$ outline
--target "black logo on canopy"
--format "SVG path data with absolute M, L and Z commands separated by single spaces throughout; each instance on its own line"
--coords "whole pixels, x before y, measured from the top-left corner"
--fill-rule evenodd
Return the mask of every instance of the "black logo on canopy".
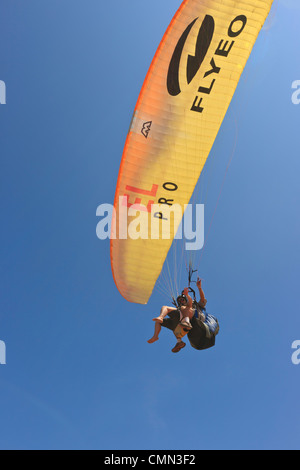
M 195 55 L 188 55 L 186 73 L 187 82 L 189 85 L 198 72 L 210 46 L 213 37 L 215 26 L 215 22 L 213 17 L 209 15 L 206 15 L 202 23 L 198 33 L 195 51 Z M 192 29 L 198 18 L 196 18 L 186 29 L 180 38 L 175 48 L 169 67 L 167 82 L 168 93 L 172 96 L 176 96 L 181 93 L 181 89 L 179 81 L 179 71 L 181 59 L 184 47 Z

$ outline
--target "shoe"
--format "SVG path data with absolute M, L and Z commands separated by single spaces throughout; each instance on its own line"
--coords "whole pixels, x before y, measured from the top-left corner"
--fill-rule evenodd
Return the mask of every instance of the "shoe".
M 193 329 L 192 328 L 192 326 L 189 322 L 183 321 L 181 323 L 180 321 L 180 325 L 185 328 L 189 330 Z
M 182 340 L 181 342 L 178 342 L 174 348 L 172 350 L 173 353 L 177 353 L 178 352 L 186 346 L 186 342 L 185 344 Z

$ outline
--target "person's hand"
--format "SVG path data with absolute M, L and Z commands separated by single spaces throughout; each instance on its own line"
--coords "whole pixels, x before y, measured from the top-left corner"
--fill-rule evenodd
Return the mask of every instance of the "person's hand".
M 185 288 L 183 292 L 184 295 L 187 296 L 189 295 L 189 288 Z
M 197 285 L 198 289 L 201 289 L 202 287 L 202 278 L 201 280 L 198 276 L 197 281 Z

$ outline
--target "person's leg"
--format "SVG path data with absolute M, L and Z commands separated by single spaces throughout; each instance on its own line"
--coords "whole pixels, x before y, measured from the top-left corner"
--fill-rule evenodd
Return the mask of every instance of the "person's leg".
M 155 323 L 154 336 L 150 339 L 148 341 L 149 344 L 151 344 L 158 340 L 159 339 L 159 335 L 162 327 L 160 322 L 156 321 Z
M 153 321 L 158 322 L 161 324 L 162 324 L 164 319 L 168 314 L 170 311 L 175 310 L 175 309 L 165 306 L 164 305 L 161 309 L 160 314 L 158 317 L 154 318 L 153 317 Z
M 174 353 L 178 352 L 187 345 L 183 342 L 182 339 L 187 333 L 188 330 L 182 327 L 181 324 L 178 324 L 176 328 L 173 332 L 175 337 L 176 337 L 177 342 L 175 346 L 172 350 L 173 354 Z

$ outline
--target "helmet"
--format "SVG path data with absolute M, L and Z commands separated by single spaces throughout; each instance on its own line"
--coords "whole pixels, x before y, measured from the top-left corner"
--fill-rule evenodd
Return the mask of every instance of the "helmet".
M 177 299 L 177 303 L 180 307 L 181 306 L 187 303 L 188 301 L 187 297 L 184 294 L 180 295 Z

